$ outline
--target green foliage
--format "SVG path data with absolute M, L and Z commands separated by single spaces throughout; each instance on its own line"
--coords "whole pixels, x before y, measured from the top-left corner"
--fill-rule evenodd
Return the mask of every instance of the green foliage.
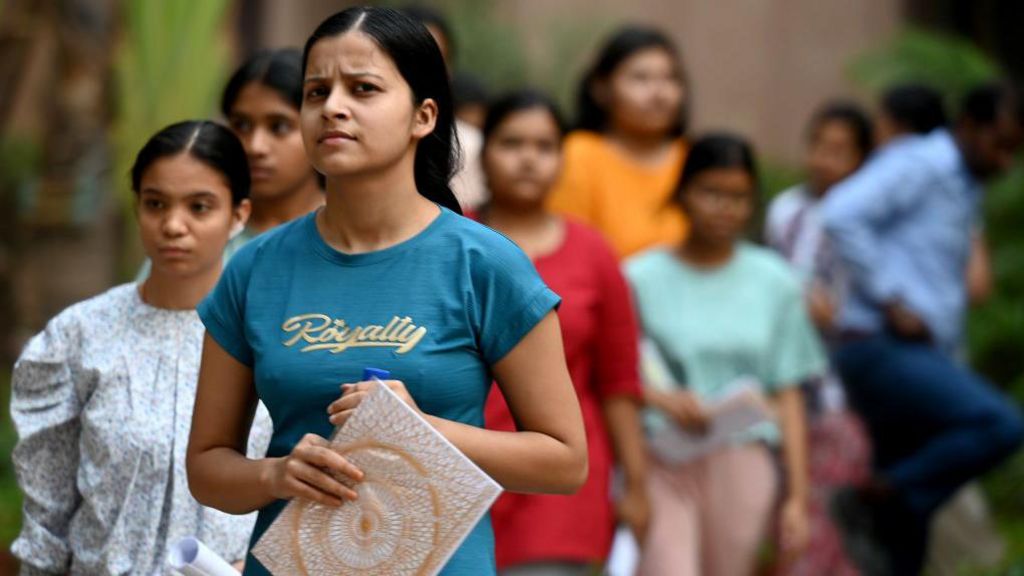
M 450 0 L 443 3 L 444 14 L 450 23 L 455 42 L 454 67 L 474 74 L 490 89 L 495 92 L 521 85 L 527 80 L 528 65 L 523 43 L 518 35 L 509 30 L 496 16 L 494 0 Z
M 4 455 L 0 460 L 0 548 L 7 548 L 17 535 L 20 529 L 21 511 L 21 493 L 17 486 L 12 462 L 9 456 L 15 444 L 15 434 L 9 417 L 5 415 L 0 416 L 0 455 Z M 10 375 L 9 370 L 0 370 L 0 405 L 9 407 Z
M 803 170 L 788 164 L 768 160 L 761 163 L 759 167 L 759 178 L 762 198 L 765 204 L 783 191 L 805 180 L 805 174 Z
M 1024 269 L 1024 232 L 1019 223 L 1024 214 L 1024 166 L 1018 165 L 1012 172 L 989 187 L 985 203 L 985 232 L 992 249 L 992 261 L 996 292 L 992 299 L 973 312 L 969 325 L 969 338 L 972 362 L 999 385 L 1009 389 L 1019 401 L 1024 401 L 1024 357 L 1021 353 L 1021 344 L 1024 340 Z
M 230 0 L 177 0 L 162 2 L 132 0 L 124 2 L 122 9 L 124 40 L 116 55 L 116 103 L 114 179 L 126 222 L 132 222 L 133 198 L 127 177 L 136 153 L 151 135 L 168 124 L 187 119 L 204 118 L 216 115 L 219 94 L 226 76 L 231 39 L 221 32 Z M 124 256 L 128 276 L 134 273 L 141 253 L 136 242 L 134 254 Z M 133 239 L 137 236 L 132 231 L 124 236 Z
M 847 69 L 854 81 L 873 93 L 879 93 L 893 84 L 913 81 L 930 85 L 952 98 L 957 98 L 973 85 L 1001 75 L 1001 68 L 979 48 L 969 41 L 957 36 L 914 28 L 906 28 L 887 44 L 858 56 Z

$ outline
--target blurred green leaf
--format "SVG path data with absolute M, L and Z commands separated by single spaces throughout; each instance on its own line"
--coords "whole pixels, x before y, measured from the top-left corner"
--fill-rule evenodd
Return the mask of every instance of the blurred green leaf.
M 130 206 L 131 194 L 126 177 L 137 151 L 154 132 L 167 125 L 181 120 L 216 116 L 216 103 L 227 71 L 230 42 L 220 33 L 229 4 L 229 0 L 174 0 L 163 2 L 132 0 L 124 5 L 125 37 L 117 55 L 117 118 L 115 133 L 117 155 L 115 165 L 121 196 Z
M 958 36 L 915 28 L 907 28 L 900 32 L 887 44 L 858 56 L 848 67 L 848 73 L 855 82 L 876 94 L 897 83 L 916 82 L 931 86 L 952 98 L 956 99 L 972 86 L 1000 75 L 1003 71 L 991 58 L 971 42 Z

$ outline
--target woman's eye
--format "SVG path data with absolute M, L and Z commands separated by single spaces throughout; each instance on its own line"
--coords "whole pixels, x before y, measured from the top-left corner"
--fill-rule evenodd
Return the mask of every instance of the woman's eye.
M 367 83 L 356 83 L 354 90 L 357 93 L 363 93 L 363 94 L 375 92 L 380 90 L 374 85 Z
M 313 87 L 307 91 L 306 95 L 307 99 L 313 99 L 322 97 L 327 94 L 327 90 L 323 87 Z
M 279 136 L 289 134 L 292 130 L 292 126 L 290 122 L 284 121 L 276 121 L 271 124 L 271 130 L 274 134 Z
M 243 133 L 247 133 L 252 130 L 252 126 L 249 121 L 242 119 L 236 119 L 238 118 L 230 120 L 231 128 L 236 132 Z
M 213 208 L 209 204 L 203 203 L 197 203 L 192 206 L 192 211 L 198 214 L 202 214 L 210 211 Z
M 143 203 L 144 207 L 151 210 L 157 210 L 163 207 L 163 202 L 159 200 L 153 199 L 146 199 Z

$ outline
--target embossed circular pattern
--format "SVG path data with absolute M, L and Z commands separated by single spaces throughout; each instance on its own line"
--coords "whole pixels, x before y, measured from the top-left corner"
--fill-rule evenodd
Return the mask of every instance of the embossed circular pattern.
M 424 467 L 403 449 L 386 445 L 363 443 L 338 451 L 360 469 L 375 469 L 375 474 L 352 486 L 360 497 L 337 508 L 327 507 L 307 502 L 297 512 L 294 523 L 293 544 L 303 573 L 380 574 L 415 574 L 430 563 L 438 542 L 440 509 L 439 498 L 430 482 Z

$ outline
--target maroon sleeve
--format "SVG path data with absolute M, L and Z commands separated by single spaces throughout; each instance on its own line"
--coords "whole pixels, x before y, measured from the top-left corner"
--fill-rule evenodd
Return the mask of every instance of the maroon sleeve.
M 594 376 L 596 390 L 603 399 L 619 394 L 638 398 L 642 395 L 638 367 L 638 328 L 631 299 L 631 294 L 622 272 L 617 258 L 608 243 L 598 233 L 592 232 L 589 249 L 596 271 L 596 277 L 600 285 L 599 313 Z

